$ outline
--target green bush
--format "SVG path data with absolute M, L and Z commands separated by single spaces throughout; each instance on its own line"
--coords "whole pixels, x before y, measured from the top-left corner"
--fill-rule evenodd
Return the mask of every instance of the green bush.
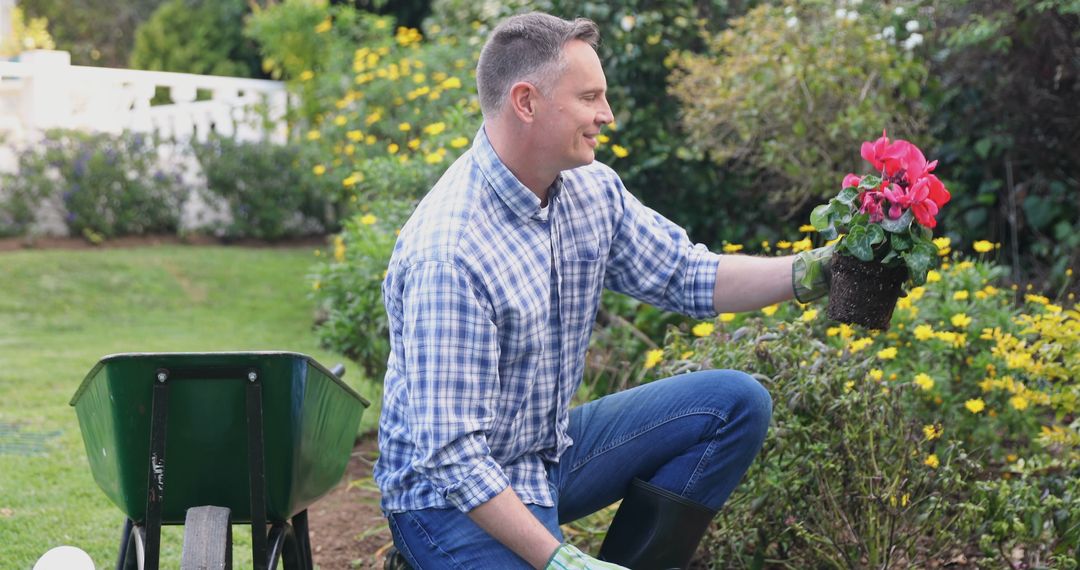
M 304 175 L 301 163 L 303 149 L 296 145 L 283 145 L 266 142 L 241 142 L 225 137 L 212 137 L 207 143 L 193 143 L 193 149 L 207 180 L 207 192 L 212 202 L 216 199 L 224 200 L 229 206 L 231 221 L 222 229 L 226 236 L 233 238 L 248 237 L 271 240 L 304 235 L 323 234 L 337 229 L 338 214 L 334 203 L 328 199 L 330 193 L 325 186 Z
M 996 252 L 998 262 L 1010 265 L 1016 281 L 1032 280 L 1050 292 L 1066 281 L 1065 271 L 1080 262 L 1080 204 L 1075 198 L 1080 189 L 1080 164 L 1075 135 L 1080 128 L 1080 107 L 1074 103 L 1080 86 L 1080 4 L 1073 0 L 1003 2 L 996 0 L 959 1 L 941 0 L 933 12 L 933 33 L 928 35 L 932 82 L 927 103 L 936 111 L 931 127 L 941 146 L 932 153 L 942 159 L 937 172 L 948 173 L 955 199 L 948 209 L 944 225 L 950 233 L 965 240 L 988 238 L 1008 246 Z
M 130 59 L 131 68 L 224 76 L 253 77 L 260 76 L 260 62 L 255 44 L 242 35 L 242 22 L 248 8 L 244 0 L 169 0 L 157 8 L 151 17 L 136 30 L 134 46 Z
M 179 222 L 179 210 L 186 191 L 177 172 L 168 172 L 161 168 L 155 138 L 140 134 L 88 134 L 72 131 L 53 130 L 48 132 L 40 143 L 19 153 L 17 175 L 3 175 L 4 201 L 0 206 L 0 223 L 7 226 L 2 232 L 21 235 L 30 229 L 39 211 L 47 206 L 59 206 L 69 233 L 95 241 L 115 236 L 175 232 Z
M 838 9 L 833 2 L 804 2 L 785 6 L 761 6 L 732 21 L 730 29 L 711 37 L 709 55 L 686 54 L 677 59 L 679 67 L 673 78 L 671 92 L 683 102 L 683 124 L 692 142 L 722 164 L 738 163 L 756 176 L 755 200 L 762 200 L 782 217 L 800 212 L 805 203 L 836 194 L 843 173 L 856 171 L 859 143 L 877 136 L 883 128 L 925 147 L 926 117 L 917 99 L 928 74 L 925 64 L 909 52 L 880 38 L 880 24 L 892 17 L 876 13 L 879 8 L 868 6 L 859 12 Z
M 413 207 L 411 203 L 386 202 L 346 220 L 342 232 L 333 238 L 325 260 L 316 265 L 310 277 L 312 284 L 312 294 L 318 305 L 320 313 L 316 326 L 316 332 L 321 344 L 327 348 L 343 354 L 361 365 L 369 378 L 382 378 L 389 354 L 389 331 L 383 301 L 381 287 L 398 232 Z
M 372 201 L 389 199 L 414 200 L 426 193 L 449 164 L 469 146 L 481 122 L 472 73 L 476 48 L 453 34 L 433 32 L 425 39 L 418 30 L 395 26 L 389 17 L 364 14 L 346 6 L 325 7 L 299 0 L 291 0 L 255 14 L 248 32 L 259 40 L 272 73 L 285 78 L 300 101 L 297 128 L 312 151 L 312 160 L 304 173 L 329 182 L 342 202 L 357 208 Z
M 950 562 L 961 552 L 991 566 L 1044 563 L 1056 568 L 1075 568 L 1080 538 L 1080 511 L 1075 507 L 1080 458 L 1080 307 L 1073 297 L 1063 299 L 1071 308 L 1034 294 L 1024 294 L 1020 305 L 1011 290 L 999 287 L 1003 267 L 954 255 L 898 303 L 891 332 L 870 333 L 823 320 L 823 306 L 790 303 L 672 330 L 663 348 L 645 356 L 645 380 L 705 368 L 735 368 L 754 373 L 773 395 L 775 420 L 762 453 L 724 510 L 707 544 L 712 560 L 724 560 L 723 567 L 857 568 L 862 567 L 928 567 Z M 975 246 L 983 257 L 994 248 L 982 241 Z

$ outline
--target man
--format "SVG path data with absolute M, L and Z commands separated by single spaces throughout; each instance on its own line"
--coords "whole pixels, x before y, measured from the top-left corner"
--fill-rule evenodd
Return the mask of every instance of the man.
M 595 49 L 600 36 L 594 23 L 534 13 L 508 18 L 493 31 L 478 60 L 477 81 L 484 121 L 471 148 L 448 169 L 402 229 L 382 289 L 392 333 L 379 436 L 381 456 L 374 470 L 397 549 L 413 568 L 670 568 L 687 564 L 712 518 L 745 472 L 764 440 L 772 408 L 768 393 L 748 375 L 734 371 L 707 371 L 661 380 L 569 409 L 584 367 L 584 357 L 602 288 L 616 290 L 661 307 L 699 317 L 763 307 L 793 297 L 793 259 L 718 255 L 690 242 L 684 230 L 637 202 L 610 168 L 593 160 L 598 134 L 614 117 L 606 99 L 607 83 Z M 584 516 L 623 498 L 623 502 L 599 554 L 604 563 L 563 542 L 558 524 Z

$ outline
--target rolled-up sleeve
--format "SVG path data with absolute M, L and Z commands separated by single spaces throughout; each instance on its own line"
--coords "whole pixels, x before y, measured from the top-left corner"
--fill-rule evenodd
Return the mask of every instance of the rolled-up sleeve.
M 501 467 L 492 459 L 486 435 L 495 419 L 499 384 L 497 331 L 489 310 L 463 270 L 448 262 L 429 260 L 408 268 L 402 296 L 402 332 L 408 399 L 407 422 L 418 452 L 413 467 L 426 478 L 445 499 L 461 511 L 467 511 L 489 500 L 507 487 L 510 482 Z
M 617 189 L 613 237 L 605 279 L 606 287 L 662 308 L 700 318 L 715 316 L 713 292 L 721 256 L 709 251 L 704 245 L 692 243 L 684 229 L 642 204 L 620 184 Z

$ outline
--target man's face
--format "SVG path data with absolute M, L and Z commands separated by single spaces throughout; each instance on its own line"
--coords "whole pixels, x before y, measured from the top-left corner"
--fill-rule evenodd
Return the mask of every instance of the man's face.
M 566 45 L 564 51 L 566 67 L 546 96 L 541 96 L 535 119 L 539 128 L 537 150 L 549 165 L 561 171 L 589 164 L 595 159 L 596 138 L 603 125 L 613 122 L 612 112 L 606 98 L 606 79 L 599 59 L 595 51 L 585 41 L 573 40 Z

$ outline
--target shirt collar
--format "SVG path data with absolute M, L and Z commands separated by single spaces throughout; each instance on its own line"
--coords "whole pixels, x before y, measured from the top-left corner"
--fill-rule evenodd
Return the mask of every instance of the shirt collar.
M 491 144 L 482 124 L 473 142 L 474 158 L 479 169 L 502 201 L 519 217 L 531 218 L 537 215 L 540 209 L 540 199 L 514 175 L 498 156 Z M 561 191 L 563 184 L 563 176 L 561 172 L 549 190 L 548 197 L 549 204 Z

